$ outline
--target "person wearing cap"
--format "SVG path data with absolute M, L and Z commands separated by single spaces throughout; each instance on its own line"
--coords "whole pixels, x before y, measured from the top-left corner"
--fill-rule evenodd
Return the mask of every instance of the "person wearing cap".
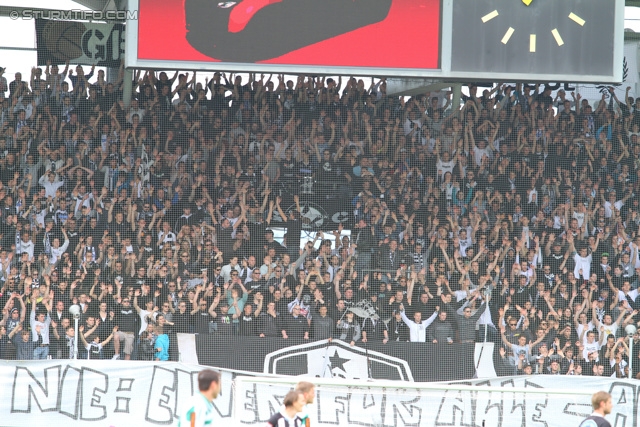
M 285 316 L 284 329 L 285 333 L 282 337 L 286 339 L 290 338 L 297 341 L 302 339 L 306 340 L 310 340 L 309 329 L 309 322 L 307 318 L 301 314 L 301 308 L 298 303 L 291 308 L 291 313 Z
M 530 375 L 534 374 L 533 367 L 529 361 L 525 359 L 525 354 L 526 353 L 522 352 L 518 355 L 518 363 L 516 367 L 517 369 L 517 375 Z

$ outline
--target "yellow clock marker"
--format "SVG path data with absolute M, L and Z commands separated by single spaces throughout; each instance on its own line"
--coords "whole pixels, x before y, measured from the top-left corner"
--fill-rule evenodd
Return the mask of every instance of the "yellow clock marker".
M 501 41 L 503 44 L 507 44 L 509 40 L 513 34 L 515 30 L 511 27 L 509 27 L 509 28 L 506 32 Z
M 558 45 L 558 46 L 562 46 L 564 43 L 564 42 L 560 34 L 557 29 L 553 29 L 551 32 L 555 39 Z
M 532 2 L 532 0 L 522 0 L 523 3 L 527 6 L 529 6 Z
M 531 53 L 535 53 L 536 51 L 536 34 L 531 34 L 530 37 L 530 45 L 529 49 Z
M 483 23 L 485 23 L 494 18 L 498 16 L 499 14 L 497 10 L 495 10 L 487 14 L 481 18 Z
M 579 25 L 582 26 L 584 26 L 585 22 L 585 20 L 581 18 L 572 12 L 568 17 Z

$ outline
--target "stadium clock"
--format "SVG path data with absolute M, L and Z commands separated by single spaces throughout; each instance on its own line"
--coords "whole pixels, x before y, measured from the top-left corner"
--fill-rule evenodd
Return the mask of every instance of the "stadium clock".
M 559 74 L 583 74 L 606 75 L 611 73 L 614 44 L 614 2 L 606 0 L 455 0 L 452 6 L 452 70 L 484 72 Z

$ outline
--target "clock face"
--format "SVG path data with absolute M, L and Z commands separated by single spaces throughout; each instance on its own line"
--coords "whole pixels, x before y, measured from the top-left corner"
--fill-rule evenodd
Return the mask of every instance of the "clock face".
M 614 2 L 603 0 L 455 0 L 453 4 L 452 43 L 451 71 L 498 73 L 564 74 L 612 75 L 613 71 L 614 34 L 615 12 Z

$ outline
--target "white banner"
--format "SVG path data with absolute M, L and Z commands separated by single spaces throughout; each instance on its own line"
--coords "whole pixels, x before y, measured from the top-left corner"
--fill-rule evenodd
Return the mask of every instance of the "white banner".
M 403 383 L 396 388 L 394 383 L 361 382 L 357 387 L 338 382 L 334 385 L 318 385 L 316 403 L 310 408 L 316 426 L 414 426 L 561 427 L 578 425 L 580 420 L 591 412 L 590 394 L 604 389 L 613 395 L 614 411 L 608 418 L 615 427 L 630 427 L 638 425 L 638 382 L 619 379 L 584 377 L 531 376 L 527 377 L 506 377 L 455 383 L 461 386 L 473 386 L 466 390 L 437 390 L 438 384 Z M 4 426 L 48 425 L 101 426 L 109 427 L 132 426 L 175 426 L 182 407 L 197 390 L 196 378 L 201 366 L 176 363 L 152 363 L 117 361 L 53 361 L 5 362 L 0 366 L 0 378 L 4 391 L 0 400 L 0 423 Z M 232 386 L 235 376 L 248 374 L 222 371 L 222 392 L 214 402 L 217 425 L 263 426 L 265 422 L 279 407 L 290 385 L 242 380 L 235 392 Z M 574 389 L 582 394 L 558 394 L 557 387 Z M 501 391 L 483 390 L 486 386 L 499 387 Z M 232 419 L 235 406 L 238 419 Z M 538 393 L 526 392 L 521 389 L 529 389 Z
M 175 426 L 183 407 L 197 390 L 197 373 L 205 367 L 171 362 L 165 363 L 115 361 L 72 361 L 51 360 L 47 361 L 14 362 L 4 360 L 0 367 L 0 382 L 3 388 L 0 401 L 0 425 L 10 427 L 33 425 L 45 425 L 62 426 L 69 423 L 75 426 L 118 427 Z M 219 370 L 222 374 L 222 391 L 214 403 L 218 418 L 230 419 L 232 407 L 232 385 L 235 372 Z
M 608 378 L 537 375 L 533 376 L 508 377 L 453 383 L 454 387 L 439 383 L 406 383 L 396 388 L 392 382 L 360 382 L 356 387 L 341 383 L 316 385 L 316 400 L 310 411 L 313 426 L 418 427 L 441 427 L 445 426 L 476 427 L 559 427 L 578 426 L 582 420 L 592 412 L 591 395 L 597 391 L 606 390 L 613 395 L 614 410 L 607 418 L 614 427 L 633 427 L 638 426 L 637 381 L 619 380 Z M 289 390 L 290 384 L 276 384 L 250 379 L 242 379 L 236 385 L 237 396 L 243 396 L 242 400 L 235 403 L 237 419 L 244 426 L 264 426 L 272 410 L 280 406 L 284 395 Z

